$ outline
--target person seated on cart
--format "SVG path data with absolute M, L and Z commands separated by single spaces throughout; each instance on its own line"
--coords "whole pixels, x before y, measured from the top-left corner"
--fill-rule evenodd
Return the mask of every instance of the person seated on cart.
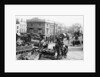
M 48 47 L 48 44 L 45 38 L 46 37 L 40 37 L 39 46 L 40 49 L 43 48 L 41 49 L 46 48 Z
M 48 48 L 48 44 L 45 39 L 42 39 L 41 42 L 43 48 Z

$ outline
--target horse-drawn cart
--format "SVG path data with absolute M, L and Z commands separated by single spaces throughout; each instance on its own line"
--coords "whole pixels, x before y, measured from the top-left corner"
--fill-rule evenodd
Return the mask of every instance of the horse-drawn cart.
M 30 59 L 34 60 L 37 54 L 38 56 L 39 54 L 39 53 L 37 49 L 39 48 L 31 45 L 29 46 L 27 46 L 17 47 L 16 50 L 17 59 L 20 60 L 29 60 Z
M 49 48 L 51 49 L 45 48 L 47 49 L 41 49 L 40 56 L 40 60 L 41 58 L 44 59 L 45 58 L 53 60 L 62 59 L 63 56 L 65 58 L 67 56 L 68 50 L 68 46 L 64 45 L 59 51 L 60 53 L 58 56 L 58 52 L 56 48 L 55 47 L 54 45 L 53 49 Z
M 21 60 L 43 60 L 45 58 L 46 59 L 57 60 L 58 58 L 58 54 L 56 49 L 55 48 L 54 46 L 53 49 L 45 48 L 42 47 L 42 48 L 31 45 L 30 46 L 26 46 L 20 47 L 18 48 L 17 46 L 16 51 L 16 55 L 20 55 L 19 54 L 21 55 L 16 59 Z M 66 56 L 68 51 L 68 47 L 67 46 L 63 46 L 62 50 L 59 52 L 61 52 L 61 56 Z

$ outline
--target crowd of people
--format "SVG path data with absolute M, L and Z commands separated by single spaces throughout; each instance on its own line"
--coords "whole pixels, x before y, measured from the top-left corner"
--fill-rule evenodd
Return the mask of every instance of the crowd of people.
M 75 39 L 71 42 L 74 47 L 74 45 L 83 44 L 83 39 L 82 41 L 83 36 L 81 33 L 80 35 L 76 33 L 75 32 L 73 36 L 69 36 L 68 33 L 63 33 L 58 35 L 54 37 L 50 37 L 49 39 L 47 38 L 45 38 L 45 36 L 40 34 L 36 34 L 34 35 L 30 33 L 25 33 L 27 34 L 19 34 L 21 35 L 16 34 L 16 45 L 17 47 L 26 46 L 32 45 L 37 46 L 40 50 L 43 49 L 48 49 L 48 46 L 50 42 L 56 43 L 55 44 L 54 48 L 53 46 L 54 53 L 57 53 L 57 58 L 58 60 L 59 56 L 65 56 L 65 58 L 68 51 L 68 45 L 64 45 L 63 39 L 64 41 L 65 37 L 68 42 L 69 43 L 71 39 Z M 36 39 L 39 41 L 35 42 L 37 41 L 34 42 L 31 40 Z M 81 43 L 80 41 L 81 38 Z

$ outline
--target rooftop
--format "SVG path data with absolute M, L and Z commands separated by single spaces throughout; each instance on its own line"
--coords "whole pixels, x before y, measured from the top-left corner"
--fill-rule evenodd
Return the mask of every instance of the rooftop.
M 37 18 L 33 18 L 31 19 L 27 19 L 27 22 L 46 22 L 44 21 L 46 20 Z

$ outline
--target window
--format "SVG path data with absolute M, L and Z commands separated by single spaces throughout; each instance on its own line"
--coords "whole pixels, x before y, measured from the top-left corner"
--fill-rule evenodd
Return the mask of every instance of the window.
M 23 28 L 22 31 L 23 33 Z
M 21 33 L 21 28 L 20 31 Z
M 17 30 L 19 28 L 17 25 Z
M 43 30 L 40 28 L 38 28 L 38 30 Z
M 48 23 L 47 26 L 48 28 Z
M 24 30 L 23 28 L 23 32 L 26 32 Z
M 19 24 L 19 20 L 17 18 L 16 23 L 17 24 Z
M 47 29 L 47 35 L 48 33 L 48 27 Z

